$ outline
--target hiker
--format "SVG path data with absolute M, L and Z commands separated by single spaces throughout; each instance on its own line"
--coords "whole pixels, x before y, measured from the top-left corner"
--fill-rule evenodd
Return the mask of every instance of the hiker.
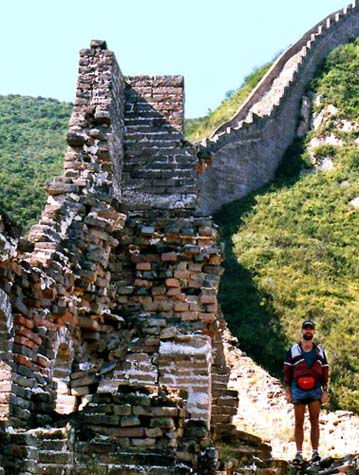
M 291 346 L 287 353 L 284 365 L 284 381 L 286 389 L 286 398 L 288 403 L 293 403 L 294 407 L 295 421 L 295 440 L 297 452 L 292 464 L 300 465 L 303 461 L 304 420 L 306 408 L 308 406 L 311 429 L 310 436 L 312 448 L 312 453 L 311 462 L 319 462 L 321 458 L 318 451 L 319 441 L 319 416 L 322 403 L 328 403 L 328 381 L 329 369 L 325 353 L 321 346 L 313 342 L 315 330 L 315 323 L 311 320 L 305 320 L 302 325 L 301 336 L 301 341 Z

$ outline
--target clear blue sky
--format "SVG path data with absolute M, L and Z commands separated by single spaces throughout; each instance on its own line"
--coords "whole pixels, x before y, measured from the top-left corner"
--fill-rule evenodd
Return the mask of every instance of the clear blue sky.
M 1 5 L 1 59 L 0 94 L 16 94 L 49 97 L 67 101 L 74 101 L 77 72 L 78 50 L 89 46 L 91 39 L 106 39 L 109 49 L 115 52 L 120 68 L 125 75 L 140 74 L 181 74 L 185 76 L 186 99 L 186 117 L 197 117 L 206 114 L 209 108 L 214 109 L 223 99 L 226 91 L 238 88 L 245 77 L 256 67 L 268 62 L 278 53 L 297 40 L 302 34 L 327 15 L 351 3 L 344 0 L 175 0 L 2 0 Z

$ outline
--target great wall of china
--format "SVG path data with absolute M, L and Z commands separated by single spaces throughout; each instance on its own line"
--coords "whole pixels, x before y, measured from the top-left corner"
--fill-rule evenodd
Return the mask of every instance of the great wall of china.
M 231 421 L 237 410 L 238 394 L 228 388 L 229 373 L 222 337 L 225 326 L 216 297 L 222 271 L 221 245 L 210 212 L 270 180 L 285 149 L 295 138 L 301 101 L 307 85 L 321 61 L 331 49 L 359 35 L 359 5 L 353 4 L 322 22 L 282 55 L 237 114 L 208 139 L 200 154 L 212 157 L 203 174 L 197 147 L 183 140 L 183 78 L 179 76 L 124 76 L 104 41 L 92 41 L 89 49 L 81 50 L 77 92 L 69 127 L 63 175 L 47 184 L 48 202 L 37 225 L 32 227 L 27 239 L 15 239 L 5 218 L 0 221 L 0 308 L 1 350 L 0 415 L 1 426 L 0 475 L 135 475 L 184 474 L 210 475 L 230 473 L 230 469 L 218 463 L 216 446 L 230 441 L 239 447 L 238 452 L 251 464 L 251 457 L 270 459 L 270 447 L 238 429 Z M 282 473 L 284 465 L 258 467 L 258 473 Z
M 296 136 L 302 99 L 310 82 L 318 68 L 332 49 L 359 36 L 358 2 L 354 2 L 338 12 L 331 14 L 309 31 L 277 59 L 268 72 L 249 97 L 230 120 L 219 127 L 209 138 L 204 141 L 202 154 L 210 158 L 210 164 L 200 178 L 200 189 L 199 206 L 202 211 L 212 213 L 225 204 L 240 198 L 269 182 L 273 177 L 279 161 Z

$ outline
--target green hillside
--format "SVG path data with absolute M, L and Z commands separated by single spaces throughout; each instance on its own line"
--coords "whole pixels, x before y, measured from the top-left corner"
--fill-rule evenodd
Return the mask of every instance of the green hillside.
M 304 141 L 294 144 L 287 153 L 278 171 L 275 181 L 269 186 L 223 208 L 215 218 L 222 229 L 227 246 L 226 271 L 221 285 L 220 300 L 226 318 L 240 342 L 240 347 L 274 373 L 280 374 L 284 353 L 289 342 L 299 341 L 301 320 L 312 317 L 318 324 L 318 338 L 326 347 L 332 367 L 331 395 L 334 406 L 359 411 L 359 262 L 358 247 L 359 211 L 349 202 L 359 196 L 359 152 L 356 140 L 359 136 L 359 131 L 344 132 L 339 119 L 359 122 L 359 40 L 332 52 L 317 79 L 312 83 L 311 88 L 321 100 L 315 101 L 317 113 L 331 103 L 339 110 L 323 123 L 319 129 L 309 134 Z M 309 161 L 306 146 L 312 137 L 321 137 L 332 134 L 343 140 L 344 146 L 320 145 L 314 151 L 315 161 L 329 156 L 335 165 L 331 171 L 314 171 Z
M 249 75 L 245 79 L 242 85 L 218 106 L 214 111 L 210 111 L 206 116 L 194 119 L 187 119 L 185 122 L 185 134 L 187 139 L 193 142 L 199 141 L 211 135 L 215 130 L 219 126 L 224 122 L 230 119 L 235 113 L 240 106 L 269 69 L 272 63 L 269 63 L 256 69 Z
M 37 220 L 45 204 L 44 182 L 56 175 L 62 174 L 64 153 L 66 148 L 65 133 L 72 108 L 71 104 L 63 103 L 53 99 L 36 98 L 13 95 L 0 96 L 0 207 L 6 211 L 12 220 L 21 225 L 26 229 Z

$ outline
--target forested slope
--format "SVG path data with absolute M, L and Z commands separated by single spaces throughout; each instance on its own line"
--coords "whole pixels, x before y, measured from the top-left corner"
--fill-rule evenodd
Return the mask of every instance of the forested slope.
M 20 224 L 26 229 L 38 218 L 45 203 L 45 194 L 43 190 L 43 183 L 54 176 L 62 173 L 64 152 L 66 147 L 65 134 L 72 109 L 72 105 L 52 99 L 36 98 L 14 95 L 0 96 L 0 207 L 5 210 L 16 223 Z

